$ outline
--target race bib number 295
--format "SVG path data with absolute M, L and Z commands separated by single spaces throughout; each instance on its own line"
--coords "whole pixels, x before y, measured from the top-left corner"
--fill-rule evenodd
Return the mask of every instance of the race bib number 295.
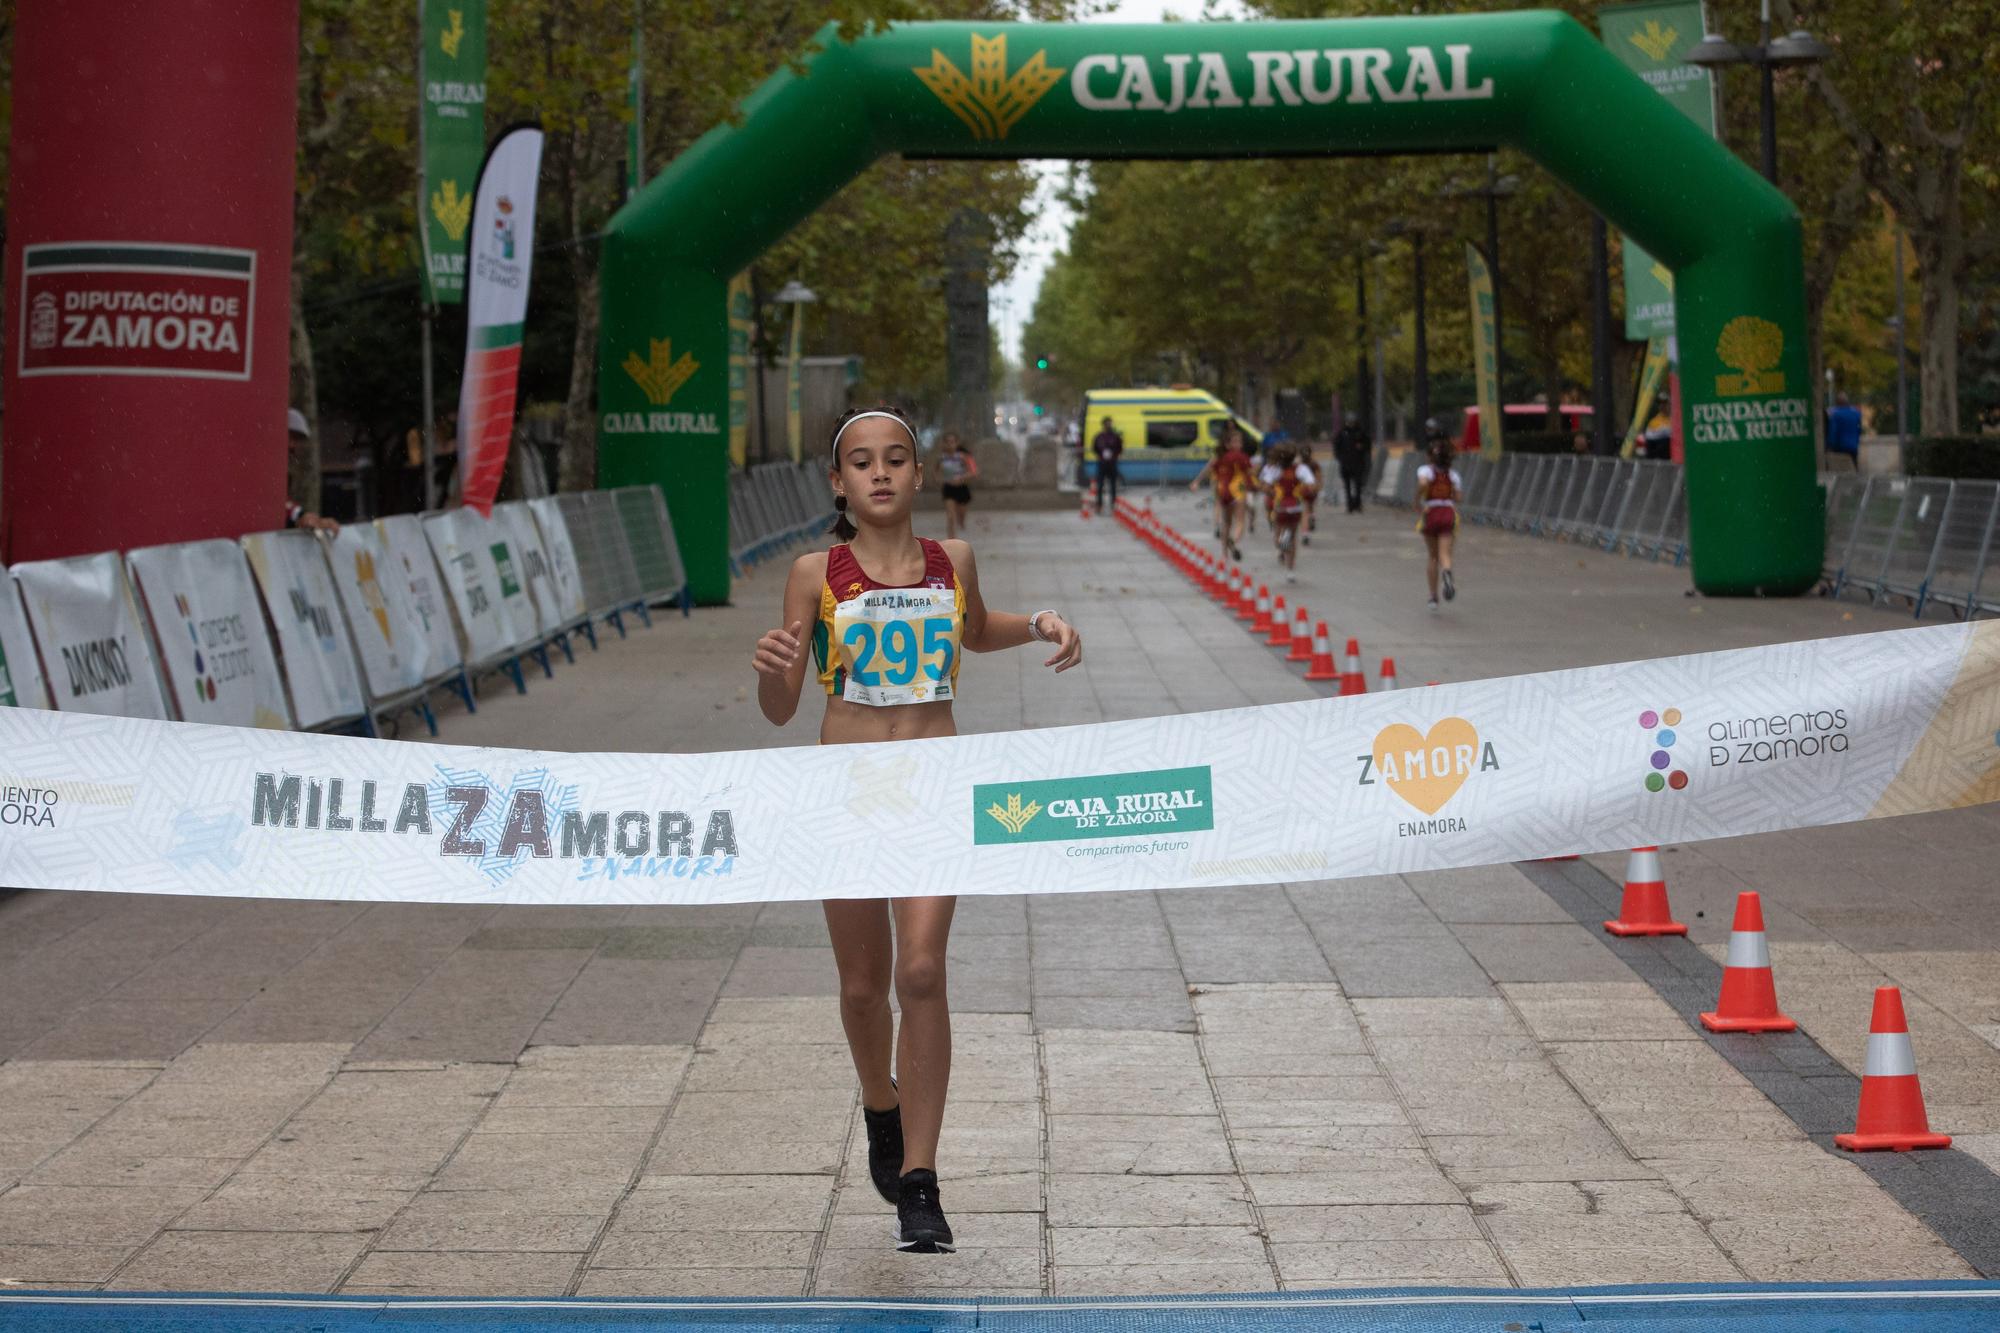
M 851 702 L 879 707 L 952 699 L 952 674 L 955 663 L 956 596 L 952 591 L 936 589 L 873 589 L 839 606 L 833 628 L 848 675 L 841 697 Z

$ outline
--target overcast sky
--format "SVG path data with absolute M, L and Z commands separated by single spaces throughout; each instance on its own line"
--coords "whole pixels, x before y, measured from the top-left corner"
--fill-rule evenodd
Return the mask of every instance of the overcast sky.
M 1001 329 L 1002 346 L 1008 356 L 1017 361 L 1022 360 L 1021 331 L 1029 317 L 1050 257 L 1064 247 L 1074 217 L 1054 199 L 1052 185 L 1065 172 L 1066 162 L 1040 161 L 1029 164 L 1043 180 L 1038 205 L 1041 214 L 1023 241 L 1020 260 L 1011 279 L 991 291 L 991 316 Z M 1187 20 L 1199 18 L 1205 9 L 1201 0 L 1120 0 L 1107 13 L 1086 21 L 1096 23 L 1152 23 L 1171 17 Z M 1208 9 L 1225 16 L 1239 16 L 1244 12 L 1237 0 L 1216 0 Z

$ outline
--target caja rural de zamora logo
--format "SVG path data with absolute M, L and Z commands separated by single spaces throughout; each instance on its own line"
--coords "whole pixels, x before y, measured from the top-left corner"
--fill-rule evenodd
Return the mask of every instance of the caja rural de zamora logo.
M 637 352 L 629 352 L 622 363 L 622 368 L 644 393 L 650 403 L 656 406 L 667 406 L 677 391 L 696 373 L 700 365 L 689 352 L 683 351 L 677 359 L 673 355 L 671 339 L 649 339 L 648 357 L 642 359 Z
M 1627 40 L 1654 61 L 1659 62 L 1667 59 L 1680 35 L 1677 29 L 1670 25 L 1663 26 L 1658 19 L 1648 19 L 1643 29 L 1631 34 Z
M 1674 748 L 1680 737 L 1676 729 L 1683 722 L 1683 714 L 1678 708 L 1670 707 L 1663 710 L 1645 709 L 1639 715 L 1639 726 L 1647 733 L 1648 749 L 1648 770 L 1643 778 L 1646 791 L 1657 793 L 1668 789 L 1679 791 L 1687 787 L 1690 779 L 1686 770 L 1675 765 Z
M 931 64 L 911 70 L 970 130 L 976 140 L 1004 140 L 1013 126 L 1058 82 L 1065 69 L 1048 66 L 1045 51 L 1038 50 L 1010 75 L 1006 69 L 1007 39 L 1005 33 L 989 38 L 971 36 L 971 74 L 969 78 L 948 56 L 934 47 Z
M 1026 782 L 977 784 L 972 792 L 975 845 L 1133 837 L 1213 829 L 1212 771 L 1206 766 L 1184 768 L 1085 776 Z
M 1500 769 L 1500 762 L 1493 742 L 1482 739 L 1473 723 L 1456 715 L 1437 721 L 1426 732 L 1406 723 L 1394 723 L 1378 732 L 1368 753 L 1357 756 L 1360 786 L 1385 785 L 1408 806 L 1431 818 L 1398 823 L 1399 837 L 1465 831 L 1464 819 L 1440 814 L 1473 774 Z

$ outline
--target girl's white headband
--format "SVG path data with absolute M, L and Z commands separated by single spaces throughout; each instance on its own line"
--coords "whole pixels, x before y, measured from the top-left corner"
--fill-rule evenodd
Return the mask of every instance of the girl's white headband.
M 845 421 L 838 429 L 832 443 L 832 450 L 837 460 L 838 442 L 847 429 L 859 421 L 873 417 L 891 419 L 901 425 L 909 435 L 912 445 L 916 445 L 916 438 L 913 427 L 896 412 L 881 410 L 870 410 L 859 413 Z

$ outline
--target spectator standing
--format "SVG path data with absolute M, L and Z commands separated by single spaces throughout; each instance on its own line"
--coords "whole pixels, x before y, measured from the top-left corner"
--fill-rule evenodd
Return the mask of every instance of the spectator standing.
M 1116 492 L 1119 479 L 1119 463 L 1124 447 L 1124 438 L 1114 425 L 1111 416 L 1106 416 L 1092 441 L 1092 449 L 1097 465 L 1097 511 L 1102 514 L 1108 501 L 1115 506 Z
M 1828 411 L 1826 435 L 1826 455 L 1828 472 L 1858 472 L 1858 451 L 1862 433 L 1862 417 L 1859 409 L 1853 406 L 1846 393 L 1836 395 L 1835 406 Z
M 1356 412 L 1348 412 L 1333 444 L 1336 465 L 1340 474 L 1346 498 L 1346 512 L 1359 514 L 1363 507 L 1363 497 L 1371 459 L 1372 441 Z

